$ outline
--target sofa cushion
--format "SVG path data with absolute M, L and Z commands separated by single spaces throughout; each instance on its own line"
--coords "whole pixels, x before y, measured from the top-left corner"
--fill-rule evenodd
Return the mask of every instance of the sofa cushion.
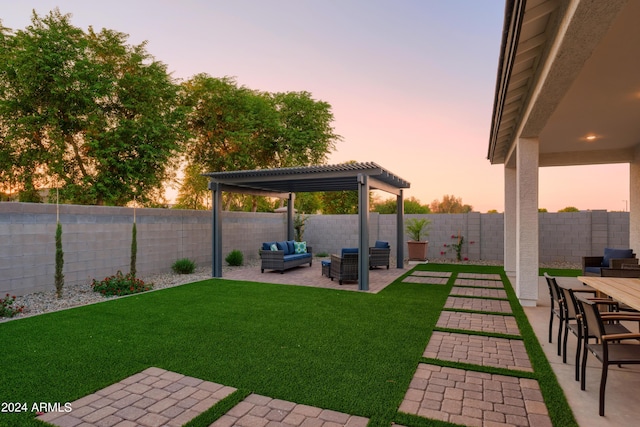
M 286 255 L 284 256 L 284 260 L 285 262 L 290 261 L 302 259 L 307 258 L 311 258 L 311 254 L 307 253 L 302 253 L 304 254 L 294 254 Z
M 585 273 L 593 273 L 599 275 L 601 274 L 601 267 L 585 267 Z
M 603 260 L 601 266 L 604 267 L 609 267 L 610 259 L 625 258 L 633 258 L 633 249 L 624 249 L 604 248 L 604 255 Z
M 290 254 L 288 245 L 286 241 L 282 241 L 280 242 L 276 242 L 277 246 L 279 250 L 283 250 L 285 256 Z
M 289 254 L 293 254 L 296 253 L 295 250 L 295 241 L 291 240 L 289 240 L 288 242 L 287 240 L 288 250 Z
M 342 248 L 341 255 L 342 256 L 344 256 L 344 254 L 351 253 L 358 253 L 358 248 Z
M 377 248 L 388 248 L 390 247 L 388 242 L 384 241 L 376 241 L 374 247 Z
M 302 241 L 304 242 L 294 242 L 294 253 L 297 254 L 302 254 L 307 253 L 306 241 Z
M 277 242 L 265 242 L 263 243 L 262 244 L 262 249 L 265 250 L 271 250 L 271 246 Z

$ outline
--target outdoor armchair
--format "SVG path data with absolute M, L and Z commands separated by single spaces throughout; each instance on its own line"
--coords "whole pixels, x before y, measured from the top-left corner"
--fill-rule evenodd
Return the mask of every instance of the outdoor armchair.
M 387 269 L 389 269 L 390 247 L 388 242 L 382 241 L 376 241 L 374 246 L 369 248 L 369 267 L 372 268 L 386 266 Z
M 331 280 L 337 279 L 342 286 L 343 281 L 358 281 L 358 248 L 343 248 L 340 256 L 333 253 L 331 257 L 330 276 Z

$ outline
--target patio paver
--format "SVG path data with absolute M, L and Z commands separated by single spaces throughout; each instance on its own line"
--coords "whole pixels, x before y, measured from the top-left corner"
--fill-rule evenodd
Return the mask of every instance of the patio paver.
M 337 427 L 341 426 L 352 427 L 366 427 L 370 419 L 324 409 L 271 398 L 255 394 L 251 394 L 220 418 L 210 425 L 210 427 L 229 427 L 236 426 L 249 427 L 280 426 Z
M 450 309 L 468 310 L 501 313 L 512 313 L 512 310 L 508 300 L 498 300 L 475 298 L 455 297 L 450 295 L 445 304 L 445 308 Z
M 434 331 L 422 356 L 429 358 L 487 366 L 526 371 L 532 372 L 531 363 L 525 348 L 523 341 L 492 337 Z
M 451 291 L 450 295 L 465 296 L 477 297 L 490 298 L 496 298 L 507 299 L 507 295 L 505 289 L 495 289 L 479 287 L 468 287 L 454 286 Z
M 461 279 L 459 275 L 454 284 L 454 286 L 480 287 L 497 288 L 504 289 L 504 285 L 501 281 L 480 279 L 468 278 L 462 278 Z
M 459 278 L 474 279 L 479 279 L 500 281 L 502 280 L 500 274 L 490 273 L 476 273 L 460 272 L 457 277 Z
M 489 332 L 513 335 L 520 335 L 520 333 L 515 318 L 512 316 L 492 315 L 486 314 L 442 311 L 436 326 L 440 328 L 456 329 L 483 332 Z
M 432 419 L 471 426 L 492 426 L 509 425 L 539 427 L 552 425 L 538 384 L 535 380 L 442 367 L 421 363 L 418 367 L 399 410 L 402 412 Z
M 159 426 L 178 427 L 186 423 L 208 409 L 227 396 L 236 391 L 235 388 L 186 376 L 159 368 L 152 367 L 71 403 L 71 412 L 49 412 L 42 415 L 38 419 L 60 427 L 89 426 L 101 427 L 135 425 L 152 427 Z

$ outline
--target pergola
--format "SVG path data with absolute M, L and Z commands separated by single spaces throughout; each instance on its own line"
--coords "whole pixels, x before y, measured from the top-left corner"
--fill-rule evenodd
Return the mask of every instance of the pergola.
M 222 223 L 221 219 L 222 207 L 221 192 L 231 192 L 288 199 L 287 216 L 287 239 L 294 240 L 294 209 L 295 193 L 308 192 L 357 190 L 359 197 L 358 209 L 359 223 L 359 290 L 368 290 L 369 280 L 369 191 L 374 189 L 397 195 L 397 237 L 396 248 L 397 268 L 403 268 L 404 205 L 403 198 L 403 189 L 410 187 L 410 183 L 386 170 L 374 162 L 361 163 L 237 171 L 206 173 L 210 179 L 209 188 L 212 192 L 213 208 L 212 249 L 212 277 L 222 277 Z

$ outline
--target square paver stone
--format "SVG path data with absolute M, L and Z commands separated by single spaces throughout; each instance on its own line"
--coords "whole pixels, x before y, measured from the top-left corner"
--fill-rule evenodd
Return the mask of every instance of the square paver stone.
M 471 426 L 496 425 L 541 426 L 551 426 L 551 422 L 537 382 L 533 380 L 444 367 L 421 363 L 418 367 L 409 388 L 399 409 L 402 412 L 430 419 Z
M 422 356 L 429 358 L 472 364 L 483 366 L 490 366 L 532 372 L 531 363 L 522 340 L 515 340 L 492 337 L 434 331 Z
M 254 426 L 261 427 L 269 425 L 296 426 L 321 426 L 325 425 L 335 427 L 345 426 L 350 427 L 366 427 L 369 419 L 362 417 L 285 401 L 255 394 L 251 394 L 231 409 L 227 413 L 210 425 L 210 427 L 228 427 L 237 426 L 241 427 Z
M 449 311 L 442 311 L 436 326 L 440 328 L 466 330 L 473 331 L 498 333 L 519 336 L 520 332 L 514 317 L 509 315 L 498 315 L 478 313 L 455 312 Z M 478 300 L 481 301 L 491 301 L 489 300 Z
M 110 386 L 70 403 L 69 412 L 47 412 L 38 418 L 53 425 L 64 427 L 80 425 L 84 427 L 95 426 L 114 425 L 120 422 L 146 426 L 163 425 L 183 425 L 235 391 L 234 388 L 186 376 L 159 368 L 152 367 Z M 184 408 L 190 408 L 187 412 Z
M 498 300 L 478 298 L 471 298 L 455 296 L 449 296 L 445 304 L 445 309 L 451 309 L 502 313 L 512 313 L 512 309 L 508 300 Z
M 455 282 L 455 286 L 477 287 L 494 288 L 504 289 L 504 285 L 502 281 L 498 280 L 475 279 L 463 278 L 458 276 Z

